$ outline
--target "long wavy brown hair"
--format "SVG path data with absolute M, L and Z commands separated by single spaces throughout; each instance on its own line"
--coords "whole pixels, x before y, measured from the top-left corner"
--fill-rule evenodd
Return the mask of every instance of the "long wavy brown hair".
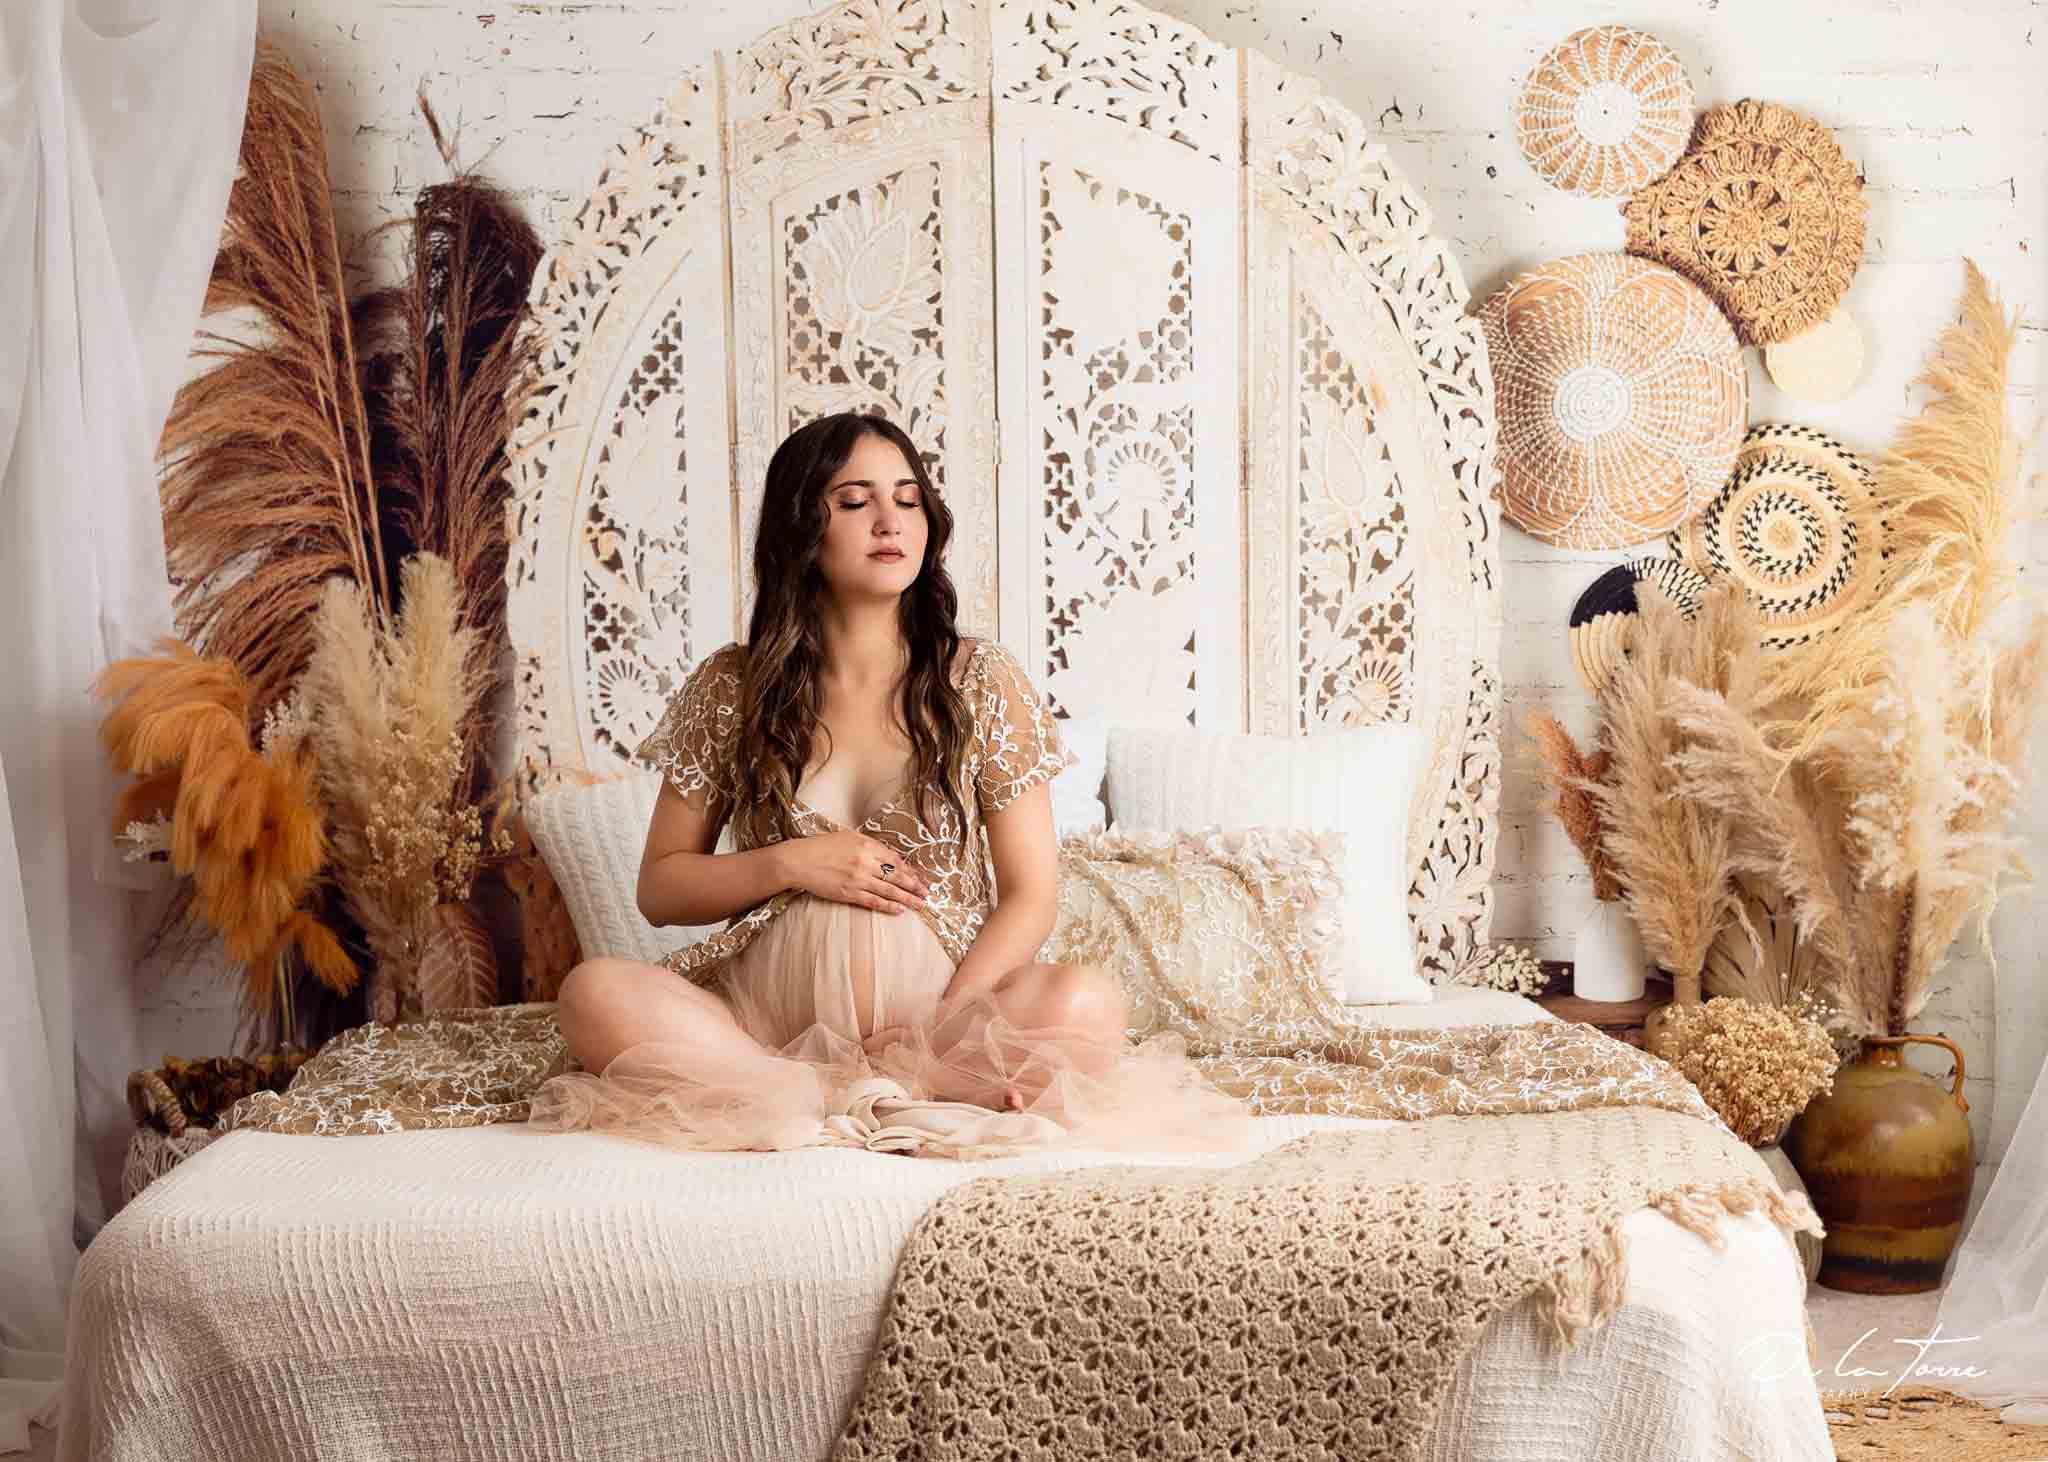
M 756 594 L 748 629 L 739 708 L 743 735 L 735 827 L 759 844 L 771 830 L 794 836 L 794 801 L 818 731 L 823 669 L 822 606 L 828 587 L 817 564 L 829 516 L 825 491 L 863 434 L 879 436 L 898 446 L 918 483 L 928 531 L 920 573 L 898 601 L 898 624 L 909 653 L 899 712 L 913 749 L 908 783 L 921 819 L 937 830 L 945 825 L 932 814 L 934 792 L 952 809 L 962 832 L 967 825 L 962 772 L 971 719 L 966 697 L 944 670 L 953 664 L 961 641 L 956 625 L 957 592 L 943 562 L 954 518 L 934 487 L 920 451 L 901 427 L 876 412 L 840 412 L 792 431 L 769 460 L 753 552 Z

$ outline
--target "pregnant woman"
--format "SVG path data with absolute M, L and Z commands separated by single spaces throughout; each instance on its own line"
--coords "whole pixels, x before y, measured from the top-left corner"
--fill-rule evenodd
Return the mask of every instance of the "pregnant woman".
M 841 412 L 798 429 L 772 455 L 754 545 L 756 599 L 745 645 L 727 644 L 693 669 L 636 755 L 665 774 L 639 870 L 638 907 L 655 926 L 731 923 L 657 965 L 597 958 L 574 968 L 559 991 L 560 1028 L 581 1067 L 541 1086 L 529 1120 L 544 1130 L 600 1129 L 687 1148 L 776 1149 L 835 1143 L 954 1157 L 982 1157 L 1042 1146 L 1234 1149 L 1249 1139 L 1248 1112 L 1202 1080 L 1175 1037 L 1126 1042 L 1124 996 L 1097 965 L 1041 963 L 1034 957 L 1055 923 L 1058 862 L 1048 783 L 1069 761 L 1053 718 L 1014 657 L 994 642 L 957 633 L 955 590 L 943 562 L 953 521 L 912 441 L 880 415 Z M 713 852 L 729 818 L 735 852 Z

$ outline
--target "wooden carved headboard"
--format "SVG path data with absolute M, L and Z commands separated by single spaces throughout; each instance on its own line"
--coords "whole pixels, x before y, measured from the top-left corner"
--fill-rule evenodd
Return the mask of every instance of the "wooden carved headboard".
M 1360 118 L 1261 56 L 1220 46 L 1181 22 L 1116 0 L 851 0 L 786 26 L 690 72 L 608 159 L 592 194 L 536 276 L 541 381 L 514 439 L 509 592 L 521 758 L 527 769 L 619 767 L 691 664 L 745 629 L 752 530 L 769 454 L 790 429 L 836 409 L 879 407 L 911 433 L 957 520 L 949 561 L 966 630 L 993 634 L 1017 652 L 1061 713 L 1285 734 L 1391 719 L 1421 724 L 1433 754 L 1411 813 L 1414 920 L 1424 963 L 1441 974 L 1486 936 L 1496 832 L 1499 587 L 1491 375 L 1459 265 Z

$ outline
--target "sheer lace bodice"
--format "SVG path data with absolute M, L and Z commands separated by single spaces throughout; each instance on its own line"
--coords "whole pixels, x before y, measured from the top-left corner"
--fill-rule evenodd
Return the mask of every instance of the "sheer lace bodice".
M 900 786 L 859 825 L 860 831 L 901 851 L 931 879 L 930 897 L 920 912 L 954 965 L 963 958 L 992 907 L 995 891 L 984 818 L 1075 760 L 1060 738 L 1056 719 L 1011 651 L 984 637 L 970 641 L 970 652 L 957 673 L 974 721 L 963 772 L 969 825 L 962 829 L 951 806 L 934 797 L 933 823 L 919 816 L 910 787 Z M 736 759 L 742 738 L 739 689 L 744 650 L 732 642 L 701 661 L 671 699 L 656 727 L 635 750 L 636 758 L 662 771 L 675 790 L 709 815 L 730 816 L 738 783 Z M 713 984 L 726 964 L 801 894 L 786 890 L 733 918 L 719 934 L 675 952 L 663 963 L 697 983 Z M 843 826 L 797 797 L 793 811 L 797 835 L 806 836 Z M 735 847 L 755 846 L 736 832 Z

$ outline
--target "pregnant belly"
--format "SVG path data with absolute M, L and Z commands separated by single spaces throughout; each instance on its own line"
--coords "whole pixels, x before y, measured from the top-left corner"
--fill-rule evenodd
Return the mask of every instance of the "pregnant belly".
M 955 968 L 925 919 L 914 912 L 885 914 L 805 893 L 795 896 L 778 916 L 727 963 L 722 982 L 743 1030 L 778 1050 L 820 1024 L 836 1035 L 858 1039 L 890 1026 L 917 1024 L 931 1015 Z

